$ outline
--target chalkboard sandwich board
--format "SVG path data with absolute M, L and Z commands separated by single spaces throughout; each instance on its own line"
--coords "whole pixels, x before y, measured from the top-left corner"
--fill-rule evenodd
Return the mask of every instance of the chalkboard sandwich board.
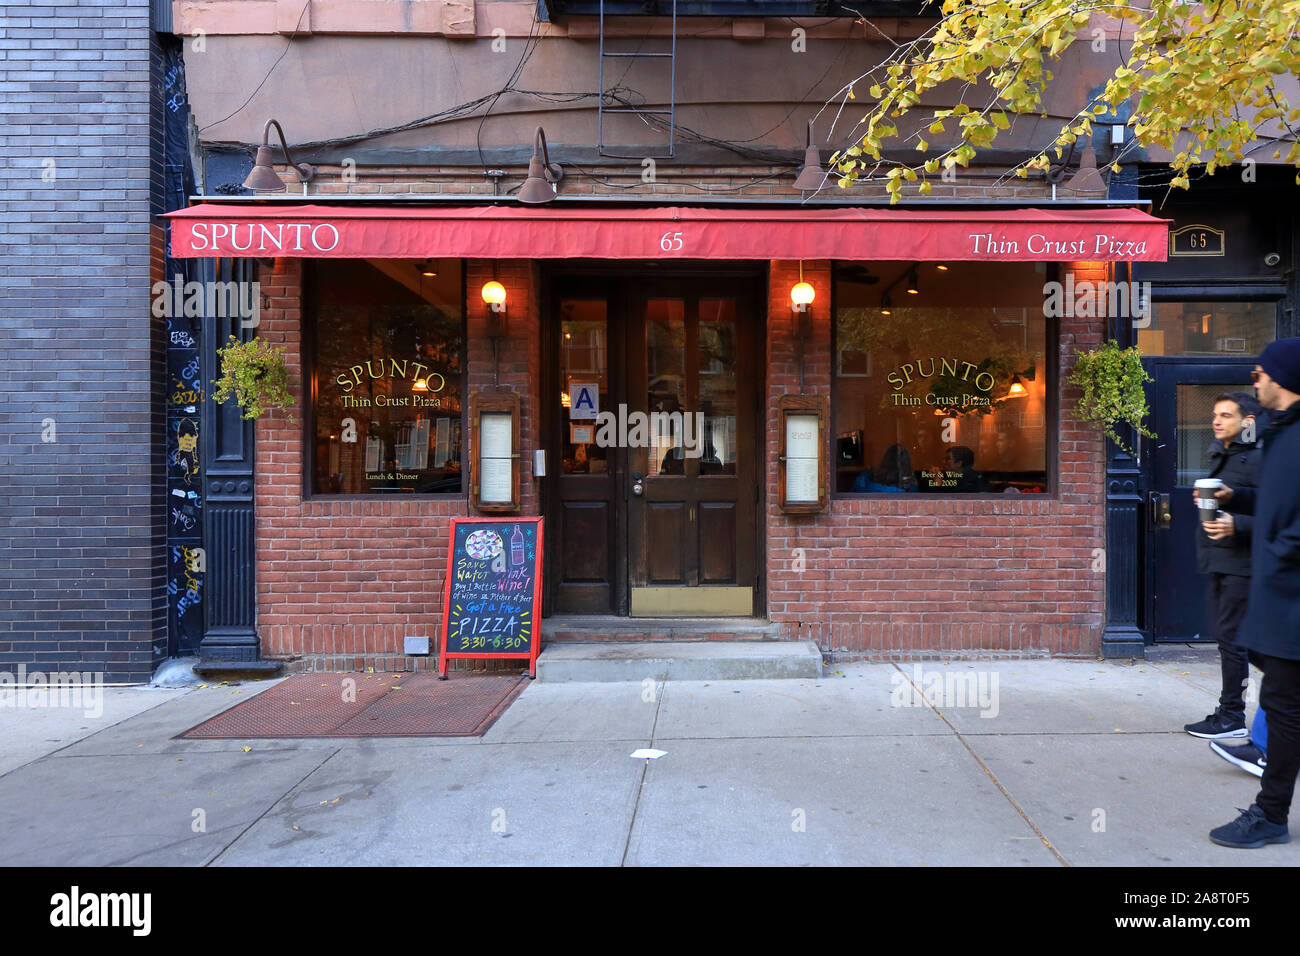
M 439 675 L 446 679 L 449 658 L 527 659 L 530 677 L 536 677 L 536 662 L 540 647 L 540 614 L 543 519 L 539 517 L 485 518 L 452 518 L 443 597 L 442 636 Z

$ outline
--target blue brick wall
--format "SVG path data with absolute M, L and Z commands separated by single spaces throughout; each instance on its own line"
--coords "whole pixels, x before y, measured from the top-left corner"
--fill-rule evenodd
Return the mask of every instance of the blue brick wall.
M 161 233 L 151 222 L 151 58 L 149 0 L 81 0 L 56 6 L 6 5 L 0 16 L 0 295 L 0 669 L 94 670 L 110 681 L 145 680 L 166 652 L 165 535 L 164 328 L 149 312 L 150 265 Z

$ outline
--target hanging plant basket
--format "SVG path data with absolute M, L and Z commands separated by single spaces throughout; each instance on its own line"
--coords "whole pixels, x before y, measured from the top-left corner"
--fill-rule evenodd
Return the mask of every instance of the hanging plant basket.
M 1106 340 L 1098 348 L 1076 354 L 1076 364 L 1066 381 L 1083 391 L 1075 411 L 1077 418 L 1093 425 L 1135 459 L 1138 455 L 1119 435 L 1117 429 L 1120 424 L 1128 424 L 1137 435 L 1155 439 L 1156 435 L 1141 423 L 1150 413 L 1143 384 L 1151 379 L 1141 364 L 1141 352 L 1136 346 L 1121 350 L 1114 340 Z
M 288 390 L 288 373 L 284 360 L 284 348 L 269 346 L 263 339 L 255 337 L 247 342 L 241 342 L 232 334 L 228 344 L 218 351 L 222 376 L 215 381 L 214 399 L 220 403 L 234 396 L 246 419 L 260 418 L 274 408 L 289 408 L 295 401 Z M 293 424 L 293 415 L 288 420 Z

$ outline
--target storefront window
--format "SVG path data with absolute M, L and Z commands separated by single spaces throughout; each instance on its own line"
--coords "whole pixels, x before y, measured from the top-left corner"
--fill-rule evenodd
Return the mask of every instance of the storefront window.
M 1258 355 L 1266 345 L 1275 339 L 1277 326 L 1277 305 L 1271 301 L 1209 302 L 1158 301 L 1153 304 L 1153 314 L 1150 327 L 1136 329 L 1137 345 L 1147 357 L 1167 355 L 1252 357 Z
M 1044 295 L 1045 265 L 1033 263 L 890 263 L 847 264 L 835 271 L 834 388 L 836 488 L 839 493 L 993 494 L 1047 492 L 1047 411 L 1049 390 Z
M 416 262 L 404 260 L 338 260 L 315 265 L 310 271 L 306 301 L 310 315 L 314 448 L 311 490 L 316 495 L 460 493 L 464 325 L 460 260 L 445 259 Z

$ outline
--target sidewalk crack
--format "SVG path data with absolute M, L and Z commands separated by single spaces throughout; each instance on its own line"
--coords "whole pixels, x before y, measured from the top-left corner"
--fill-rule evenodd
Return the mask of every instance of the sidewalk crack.
M 948 727 L 978 765 L 1016 811 L 1025 823 L 1062 866 L 1069 867 L 1069 863 L 1034 822 L 1023 808 L 975 751 L 966 738 L 937 706 L 927 697 L 923 691 L 898 664 L 894 663 L 894 667 L 915 690 L 917 694 Z
M 267 807 L 251 821 L 210 859 L 202 865 L 206 867 L 211 866 L 241 838 L 277 806 L 336 755 L 341 752 L 342 748 L 337 748 L 332 751 L 321 761 L 290 786 L 278 797 L 270 801 Z
M 632 816 L 630 822 L 624 849 L 620 863 L 620 867 L 625 867 L 634 831 L 641 798 L 641 794 L 646 782 L 650 762 L 647 758 L 643 763 L 640 779 L 637 788 Z M 656 700 L 656 707 L 650 735 L 649 746 L 652 750 L 655 746 L 658 719 L 669 682 L 665 676 Z

